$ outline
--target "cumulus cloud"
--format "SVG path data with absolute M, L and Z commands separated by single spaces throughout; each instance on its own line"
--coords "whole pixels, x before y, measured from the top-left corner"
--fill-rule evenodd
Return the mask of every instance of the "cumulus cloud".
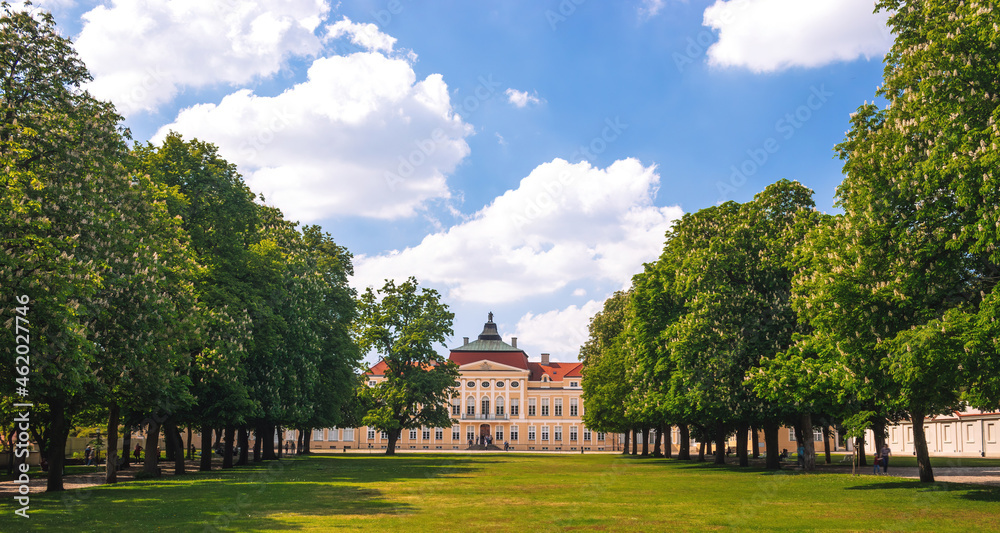
M 239 2 L 201 1 L 113 0 L 107 5 L 100 5 L 83 15 L 83 28 L 75 40 L 75 47 L 95 79 L 87 88 L 97 97 L 114 102 L 123 114 L 156 109 L 186 87 L 198 88 L 218 84 L 240 84 L 277 73 L 289 57 L 317 55 L 323 46 L 315 31 L 331 9 L 324 0 L 287 0 L 280 2 L 261 0 L 243 0 Z
M 520 318 L 511 336 L 515 336 L 524 341 L 522 344 L 531 352 L 536 351 L 550 353 L 553 359 L 568 362 L 578 360 L 579 350 L 589 337 L 589 324 L 592 317 L 603 309 L 603 301 L 592 300 L 581 306 L 571 305 L 564 309 L 550 311 L 538 314 L 528 312 Z
M 525 91 L 519 91 L 509 87 L 505 92 L 508 97 L 508 101 L 519 108 L 523 108 L 530 104 L 537 104 L 541 103 L 541 99 L 537 96 L 537 92 L 530 94 Z
M 604 169 L 592 167 L 588 162 L 572 164 L 560 158 L 538 166 L 521 181 L 517 189 L 508 191 L 464 222 L 443 231 L 428 235 L 418 245 L 388 254 L 356 257 L 355 285 L 380 287 L 385 279 L 404 279 L 413 274 L 422 282 L 445 288 L 450 298 L 464 302 L 503 303 L 529 300 L 585 281 L 589 283 L 609 282 L 625 287 L 644 262 L 656 259 L 662 248 L 665 233 L 672 222 L 683 214 L 679 207 L 656 207 L 653 203 L 660 179 L 653 166 L 646 167 L 634 159 L 619 160 Z
M 396 39 L 379 31 L 378 26 L 372 23 L 353 23 L 346 17 L 329 27 L 326 39 L 336 39 L 345 36 L 349 36 L 351 42 L 370 51 L 392 52 Z
M 354 54 L 316 59 L 308 71 L 308 79 L 273 97 L 258 96 L 249 90 L 240 90 L 225 97 L 217 104 L 200 104 L 181 111 L 174 122 L 161 128 L 153 138 L 158 142 L 170 129 L 191 137 L 213 140 L 224 158 L 236 164 L 252 189 L 263 194 L 269 203 L 282 209 L 290 219 L 311 222 L 331 216 L 350 215 L 390 219 L 411 216 L 429 200 L 451 196 L 445 178 L 470 151 L 465 139 L 473 130 L 452 110 L 447 85 L 438 73 L 418 81 L 408 61 L 374 52 L 359 52 Z
M 717 66 L 746 68 L 756 72 L 770 72 L 795 67 L 815 67 L 838 61 L 850 61 L 860 57 L 870 58 L 883 55 L 891 46 L 893 39 L 886 26 L 888 14 L 884 12 L 873 14 L 875 3 L 871 0 L 718 0 L 704 11 L 704 25 L 718 31 L 719 39 L 708 49 L 709 63 Z

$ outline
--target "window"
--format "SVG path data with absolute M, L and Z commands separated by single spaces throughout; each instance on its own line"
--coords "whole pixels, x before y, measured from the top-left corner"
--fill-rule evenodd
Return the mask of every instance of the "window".
M 602 432 L 598 432 L 597 435 L 597 440 L 600 441 L 604 441 L 606 436 L 606 434 Z
M 414 428 L 409 430 L 409 439 L 412 440 L 416 440 L 417 438 L 417 430 Z
M 474 441 L 475 439 L 474 427 L 472 426 L 468 426 L 467 430 L 467 434 L 466 437 L 467 441 Z
M 518 439 L 519 434 L 518 433 L 518 426 L 515 425 L 510 427 L 510 440 L 516 442 Z
M 994 423 L 986 423 L 986 430 L 987 436 L 986 441 L 991 444 L 996 442 L 996 438 L 995 425 Z
M 541 412 L 541 416 L 549 416 L 549 403 L 550 403 L 548 398 L 543 398 L 542 401 Z
M 562 441 L 562 427 L 557 425 L 554 429 L 554 440 L 557 441 Z
M 435 428 L 435 440 L 443 440 L 443 428 Z
M 550 440 L 549 439 L 549 428 L 546 426 L 542 426 L 541 431 L 541 440 L 546 441 Z
M 452 401 L 451 410 L 451 415 L 456 416 L 460 415 L 460 403 L 458 399 L 453 399 Z
M 823 433 L 821 428 L 814 428 L 813 430 L 813 434 L 814 442 L 823 442 Z
M 571 381 L 569 385 L 571 388 L 575 388 L 579 386 L 579 382 L 573 381 Z
M 490 387 L 490 383 L 488 382 L 482 382 L 481 385 L 482 388 L 488 388 Z
M 388 438 L 388 436 L 386 432 L 381 430 L 380 437 L 383 440 L 387 440 Z
M 575 417 L 579 416 L 579 412 L 578 399 L 576 398 L 570 398 L 570 416 Z
M 499 381 L 496 383 L 496 387 L 498 388 L 502 388 L 505 386 L 505 382 L 503 381 Z
M 536 414 L 536 399 L 532 398 L 528 398 L 528 416 L 535 416 Z
M 495 414 L 498 416 L 504 416 L 504 399 L 501 395 L 496 398 Z
M 513 398 L 510 402 L 510 416 L 519 416 L 519 399 Z
M 422 431 L 422 439 L 425 441 L 430 440 L 430 432 L 429 428 L 423 426 Z
M 528 441 L 532 441 L 536 440 L 536 430 L 535 426 L 529 426 L 528 429 Z
M 543 383 L 547 383 L 549 382 L 549 378 L 548 375 L 543 375 L 541 380 Z
M 375 380 L 371 380 L 368 382 L 369 386 L 374 386 L 376 385 L 376 381 Z
M 344 432 L 343 439 L 345 441 L 354 441 L 354 429 L 352 428 L 346 428 L 342 431 Z
M 473 396 L 468 396 L 466 403 L 466 414 L 470 416 L 475 415 L 475 400 Z
M 490 412 L 490 401 L 488 397 L 483 397 L 481 401 L 481 413 L 484 415 L 488 415 Z
M 517 381 L 512 381 L 510 385 L 511 388 L 518 388 L 519 386 L 519 382 Z
M 476 384 L 474 381 L 468 381 L 466 385 L 470 388 L 475 388 Z
M 452 431 L 452 440 L 457 442 L 460 438 L 460 427 L 458 426 L 453 426 Z
M 556 398 L 554 401 L 554 416 L 562 416 L 563 408 L 563 398 Z
M 578 430 L 576 426 L 570 428 L 570 441 L 574 442 L 578 440 Z
M 974 437 L 973 424 L 966 424 L 966 440 L 969 444 L 974 442 Z
M 496 429 L 495 434 L 495 442 L 499 443 L 503 441 L 504 439 L 504 428 L 500 426 L 499 425 Z
M 591 432 L 588 428 L 584 428 L 583 435 L 583 440 L 586 441 L 591 441 Z
M 913 430 L 912 426 L 908 427 L 907 428 L 907 443 L 912 443 L 913 441 Z
M 375 438 L 375 430 L 373 429 L 368 429 L 367 434 L 367 439 L 370 440 L 374 440 Z
M 795 443 L 796 439 L 795 432 L 794 428 L 788 428 L 788 433 L 789 435 L 788 440 Z
M 950 425 L 946 424 L 942 426 L 942 433 L 943 441 L 946 442 L 951 442 L 950 427 Z

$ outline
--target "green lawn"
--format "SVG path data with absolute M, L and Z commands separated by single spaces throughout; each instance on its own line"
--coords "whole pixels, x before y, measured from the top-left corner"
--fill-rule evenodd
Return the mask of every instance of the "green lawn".
M 838 474 L 775 473 L 670 460 L 633 458 L 616 455 L 443 454 L 405 454 L 394 457 L 343 454 L 290 459 L 252 467 L 153 481 L 144 481 L 31 497 L 31 519 L 16 518 L 10 499 L 0 502 L 0 531 L 199 531 L 330 530 L 523 532 L 553 530 L 648 531 L 747 529 L 752 530 L 987 531 L 1000 529 L 1000 488 L 947 484 L 922 485 L 914 481 Z

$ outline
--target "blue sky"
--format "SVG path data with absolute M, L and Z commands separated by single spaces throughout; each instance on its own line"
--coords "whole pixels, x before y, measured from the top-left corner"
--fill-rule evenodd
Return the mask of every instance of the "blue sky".
M 137 141 L 158 141 L 170 129 L 217 144 L 224 157 L 237 164 L 250 186 L 292 219 L 319 224 L 356 255 L 356 287 L 411 275 L 441 292 L 456 315 L 452 346 L 477 335 L 491 310 L 505 339 L 514 335 L 532 358 L 549 351 L 555 360 L 574 360 L 589 319 L 611 292 L 625 287 L 644 262 L 657 258 L 670 222 L 683 214 L 727 200 L 745 201 L 779 178 L 797 179 L 814 190 L 818 209 L 831 212 L 842 171 L 832 149 L 844 136 L 850 113 L 874 95 L 891 38 L 870 0 L 650 0 L 611 2 L 592 0 L 473 2 L 362 1 L 333 4 L 323 0 L 109 1 L 48 0 L 35 5 L 50 10 L 96 78 L 88 89 L 118 106 Z

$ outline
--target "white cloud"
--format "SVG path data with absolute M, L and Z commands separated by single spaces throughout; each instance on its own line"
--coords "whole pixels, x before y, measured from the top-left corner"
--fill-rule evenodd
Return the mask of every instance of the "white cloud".
M 317 59 L 308 70 L 308 79 L 273 97 L 258 96 L 249 90 L 240 90 L 223 98 L 218 104 L 201 104 L 181 111 L 173 123 L 162 127 L 153 138 L 158 142 L 169 130 L 215 142 L 224 158 L 238 165 L 249 186 L 285 212 L 290 219 L 310 222 L 331 216 L 352 215 L 391 219 L 413 215 L 429 200 L 451 196 L 445 178 L 470 151 L 464 139 L 473 129 L 452 111 L 447 87 L 441 75 L 435 73 L 418 82 L 408 61 L 372 52 L 363 52 Z
M 650 18 L 656 16 L 661 11 L 665 4 L 665 0 L 642 0 L 641 4 L 638 10 L 640 17 L 645 18 Z
M 594 168 L 587 162 L 572 164 L 560 158 L 537 167 L 521 181 L 517 189 L 508 191 L 466 221 L 447 230 L 426 236 L 419 245 L 389 254 L 357 257 L 354 285 L 380 287 L 385 279 L 403 279 L 414 274 L 421 282 L 444 288 L 450 298 L 464 302 L 503 303 L 529 300 L 582 282 L 595 283 L 608 282 L 625 287 L 644 262 L 656 259 L 662 248 L 665 233 L 672 221 L 683 214 L 679 207 L 658 207 L 652 204 L 660 181 L 654 166 L 645 167 L 635 158 L 617 161 L 605 169 Z
M 537 92 L 530 94 L 525 91 L 519 91 L 509 87 L 505 92 L 508 97 L 509 102 L 519 108 L 523 108 L 530 104 L 537 104 L 541 103 L 541 99 L 537 96 Z
M 144 110 L 154 110 L 185 88 L 199 88 L 220 83 L 241 84 L 277 73 L 289 57 L 316 55 L 323 46 L 315 31 L 331 7 L 323 0 L 287 0 L 280 2 L 264 0 L 219 1 L 205 0 L 112 0 L 109 5 L 100 5 L 83 15 L 83 28 L 75 40 L 75 47 L 95 79 L 87 87 L 96 97 L 112 101 L 125 115 Z
M 568 361 L 577 361 L 580 348 L 589 337 L 589 324 L 592 317 L 603 309 L 603 301 L 592 300 L 581 306 L 571 305 L 564 309 L 551 311 L 539 314 L 527 313 L 520 318 L 512 335 L 522 339 L 526 349 L 537 346 L 538 350 L 552 355 L 552 360 Z
M 873 14 L 874 0 L 718 0 L 704 11 L 704 25 L 719 31 L 719 40 L 708 49 L 709 63 L 717 66 L 746 68 L 756 72 L 769 72 L 795 67 L 815 67 L 838 61 L 850 61 L 860 57 L 882 56 L 891 46 L 893 39 L 885 24 L 889 14 L 883 12 Z
M 350 38 L 351 42 L 370 51 L 382 51 L 388 53 L 393 51 L 396 39 L 379 31 L 378 26 L 372 23 L 353 23 L 345 16 L 343 19 L 330 26 L 328 29 L 327 39 L 336 39 L 348 34 Z

